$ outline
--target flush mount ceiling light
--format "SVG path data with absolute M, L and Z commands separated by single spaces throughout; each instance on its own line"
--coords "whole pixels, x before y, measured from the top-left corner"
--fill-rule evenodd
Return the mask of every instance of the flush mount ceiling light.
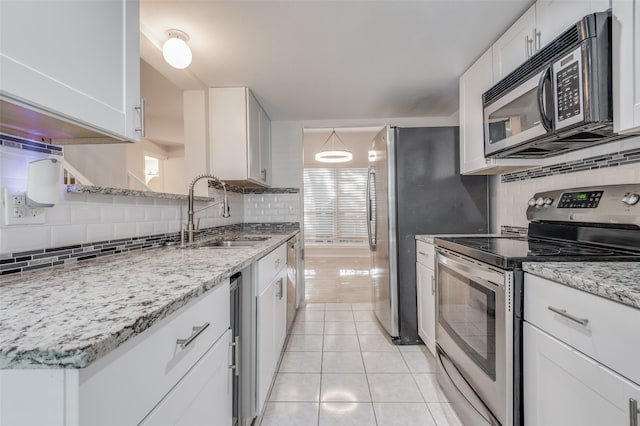
M 171 29 L 167 31 L 168 40 L 164 44 L 162 48 L 163 56 L 166 62 L 173 67 L 179 69 L 183 69 L 189 66 L 192 60 L 192 54 L 187 42 L 190 38 L 185 32 L 175 29 Z
M 315 154 L 315 160 L 320 162 L 331 163 L 338 163 L 351 161 L 353 157 L 351 151 L 347 150 L 346 146 L 336 133 L 334 128 L 332 131 L 328 139 L 322 145 L 319 152 Z M 336 138 L 340 145 L 341 146 L 336 147 Z

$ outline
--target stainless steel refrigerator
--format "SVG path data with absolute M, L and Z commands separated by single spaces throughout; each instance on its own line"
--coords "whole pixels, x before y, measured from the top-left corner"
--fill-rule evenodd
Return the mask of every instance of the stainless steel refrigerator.
M 419 342 L 417 319 L 417 311 L 415 234 L 487 233 L 488 227 L 488 178 L 484 176 L 461 176 L 459 168 L 459 127 L 400 128 L 396 127 L 386 127 L 373 139 L 369 152 L 369 171 L 367 187 L 368 199 L 368 232 L 372 261 L 371 276 L 373 280 L 375 312 L 379 321 L 398 344 L 414 344 Z

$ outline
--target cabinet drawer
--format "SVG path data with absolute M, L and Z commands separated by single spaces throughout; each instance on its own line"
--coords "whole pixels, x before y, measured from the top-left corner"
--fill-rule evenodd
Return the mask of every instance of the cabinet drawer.
M 640 310 L 623 305 L 613 301 L 542 278 L 526 273 L 525 278 L 525 294 L 524 319 L 563 342 L 637 383 L 640 383 L 640 370 L 636 354 L 640 353 L 640 336 L 637 332 L 637 326 L 640 322 Z M 564 311 L 578 320 L 588 320 L 584 325 L 550 309 Z
M 278 273 L 281 270 L 285 267 L 287 259 L 287 254 L 286 243 L 280 246 L 270 253 L 258 261 L 258 275 L 259 283 L 258 294 L 262 293 L 272 280 Z
M 427 267 L 432 270 L 434 269 L 435 255 L 435 249 L 433 245 L 426 243 L 422 241 L 416 241 L 416 261 Z
M 136 424 L 154 407 L 220 337 L 230 326 L 229 282 L 227 281 L 191 302 L 123 345 L 105 357 L 80 372 L 80 423 L 93 425 Z M 177 339 L 186 339 L 195 334 L 194 327 L 200 327 L 209 324 L 191 343 L 183 347 L 177 343 Z

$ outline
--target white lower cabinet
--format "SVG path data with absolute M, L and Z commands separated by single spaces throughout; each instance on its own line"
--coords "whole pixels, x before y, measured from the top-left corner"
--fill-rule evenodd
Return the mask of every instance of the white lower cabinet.
M 256 412 L 261 413 L 269 391 L 286 338 L 286 324 L 287 292 L 286 283 L 287 271 L 286 267 L 287 259 L 287 248 L 285 243 L 257 262 L 256 298 L 257 312 L 257 322 L 256 326 L 257 332 L 257 358 L 256 391 L 257 395 Z
M 435 250 L 434 246 L 421 241 L 417 241 L 416 246 L 416 281 L 418 300 L 417 308 L 418 318 L 418 334 L 430 351 L 435 355 L 435 346 L 436 300 L 434 262 L 435 254 Z
M 258 295 L 257 329 L 258 377 L 257 389 L 258 397 L 258 412 L 261 412 L 277 367 L 278 360 L 286 338 L 286 270 L 282 269 L 262 293 Z
M 159 404 L 152 411 L 140 424 L 145 426 L 178 425 L 190 426 L 195 425 L 231 425 L 232 419 L 232 378 L 233 370 L 228 367 L 231 363 L 230 355 L 231 333 L 229 329 L 223 336 L 198 362 Z
M 567 426 L 636 425 L 640 420 L 633 401 L 640 402 L 640 372 L 637 354 L 640 349 L 640 336 L 637 332 L 637 326 L 640 322 L 640 310 L 540 277 L 526 273 L 524 280 L 523 368 L 524 372 L 524 416 L 526 426 Z
M 225 419 L 232 405 L 229 399 L 229 363 L 230 289 L 228 280 L 189 303 L 86 367 L 81 369 L 18 369 L 0 370 L 0 425 L 19 425 L 76 426 L 80 425 L 103 426 L 138 424 L 144 419 L 149 424 L 202 424 L 231 425 Z M 164 419 L 168 410 L 172 411 L 171 421 Z M 190 343 L 182 345 L 179 341 L 191 338 Z M 214 399 L 206 396 L 215 394 Z
M 628 380 L 606 367 L 556 339 L 532 325 L 524 323 L 524 402 L 525 422 L 526 426 L 571 426 L 634 425 L 630 420 L 634 415 L 639 422 L 638 413 L 631 413 L 630 400 L 640 401 L 640 386 Z

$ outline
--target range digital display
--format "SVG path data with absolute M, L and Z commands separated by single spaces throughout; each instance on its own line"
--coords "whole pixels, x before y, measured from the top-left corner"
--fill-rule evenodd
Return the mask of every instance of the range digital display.
M 594 191 L 592 192 L 582 192 L 564 193 L 561 197 L 557 207 L 560 208 L 596 208 L 598 205 L 604 191 Z

